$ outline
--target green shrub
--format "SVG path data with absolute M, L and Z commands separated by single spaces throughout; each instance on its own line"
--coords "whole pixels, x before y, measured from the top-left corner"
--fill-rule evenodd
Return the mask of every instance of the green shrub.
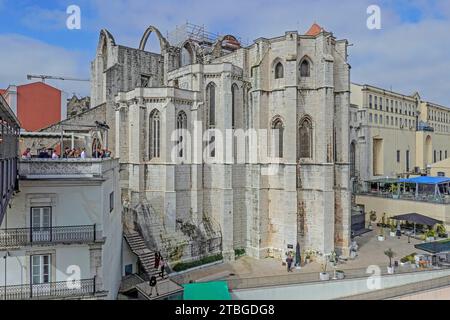
M 246 253 L 245 249 L 235 249 L 234 252 L 235 252 L 235 256 L 238 257 L 245 255 Z
M 414 263 L 415 263 L 415 259 L 416 253 L 412 253 L 412 254 L 406 256 L 400 259 L 400 262 L 405 263 L 409 262 Z
M 203 265 L 211 263 L 218 261 L 223 260 L 223 256 L 222 254 L 218 254 L 212 256 L 204 257 L 199 260 L 197 260 L 189 262 L 183 262 L 176 264 L 173 268 L 174 271 L 177 272 L 183 271 Z

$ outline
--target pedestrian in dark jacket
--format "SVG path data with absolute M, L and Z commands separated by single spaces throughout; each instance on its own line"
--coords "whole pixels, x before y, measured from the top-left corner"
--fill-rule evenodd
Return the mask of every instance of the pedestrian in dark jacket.
M 155 262 L 154 260 L 155 264 L 154 262 L 154 268 L 157 269 L 159 268 L 160 257 L 160 253 L 159 252 L 155 252 L 155 260 L 154 258 Z
M 161 256 L 159 264 L 160 268 L 160 274 L 162 279 L 164 279 L 164 273 L 166 264 L 165 263 L 164 259 Z
M 150 297 L 152 296 L 154 288 L 156 291 L 157 296 L 159 296 L 157 281 L 156 277 L 153 275 L 150 279 L 149 284 L 151 289 L 150 290 Z
M 287 271 L 290 272 L 292 271 L 292 267 L 293 259 L 291 255 L 289 255 L 286 260 L 287 266 Z

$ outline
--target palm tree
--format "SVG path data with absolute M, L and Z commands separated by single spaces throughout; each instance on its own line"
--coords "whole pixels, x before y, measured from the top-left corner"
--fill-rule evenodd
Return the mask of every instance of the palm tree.
M 384 253 L 389 259 L 389 267 L 392 268 L 392 259 L 395 255 L 395 254 L 390 247 L 389 249 L 384 252 Z

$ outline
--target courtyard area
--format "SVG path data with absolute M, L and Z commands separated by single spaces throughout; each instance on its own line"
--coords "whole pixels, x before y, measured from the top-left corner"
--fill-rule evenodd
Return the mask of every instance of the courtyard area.
M 192 281 L 235 280 L 250 280 L 264 279 L 264 283 L 272 279 L 273 285 L 282 282 L 285 277 L 289 276 L 290 279 L 296 279 L 301 282 L 317 281 L 322 266 L 319 262 L 314 262 L 304 265 L 299 269 L 293 268 L 292 272 L 288 273 L 285 265 L 283 265 L 280 259 L 267 258 L 260 260 L 244 256 L 237 259 L 233 262 L 218 264 L 184 273 L 173 277 L 178 281 L 184 283 Z M 376 228 L 374 230 L 354 239 L 359 247 L 356 258 L 341 262 L 337 265 L 336 269 L 345 271 L 346 275 L 361 276 L 366 275 L 366 269 L 370 266 L 379 266 L 382 272 L 386 274 L 386 268 L 389 263 L 389 259 L 385 256 L 384 252 L 390 248 L 394 251 L 395 255 L 392 261 L 400 261 L 400 259 L 413 253 L 422 254 L 426 254 L 413 246 L 423 242 L 412 238 L 408 244 L 408 237 L 403 235 L 401 238 L 386 236 L 385 241 L 378 241 L 377 237 L 378 231 Z M 411 267 L 397 267 L 398 272 L 407 271 L 413 271 Z M 333 267 L 328 263 L 327 273 L 333 274 Z

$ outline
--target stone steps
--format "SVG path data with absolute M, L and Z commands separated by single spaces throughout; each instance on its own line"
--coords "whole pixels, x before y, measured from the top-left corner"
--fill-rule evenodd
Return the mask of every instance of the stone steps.
M 136 254 L 146 274 L 149 278 L 154 275 L 156 275 L 158 280 L 161 280 L 161 277 L 159 275 L 159 270 L 155 266 L 155 252 L 149 249 L 148 249 L 142 236 L 137 232 L 124 232 L 124 237 L 130 247 L 131 251 Z

